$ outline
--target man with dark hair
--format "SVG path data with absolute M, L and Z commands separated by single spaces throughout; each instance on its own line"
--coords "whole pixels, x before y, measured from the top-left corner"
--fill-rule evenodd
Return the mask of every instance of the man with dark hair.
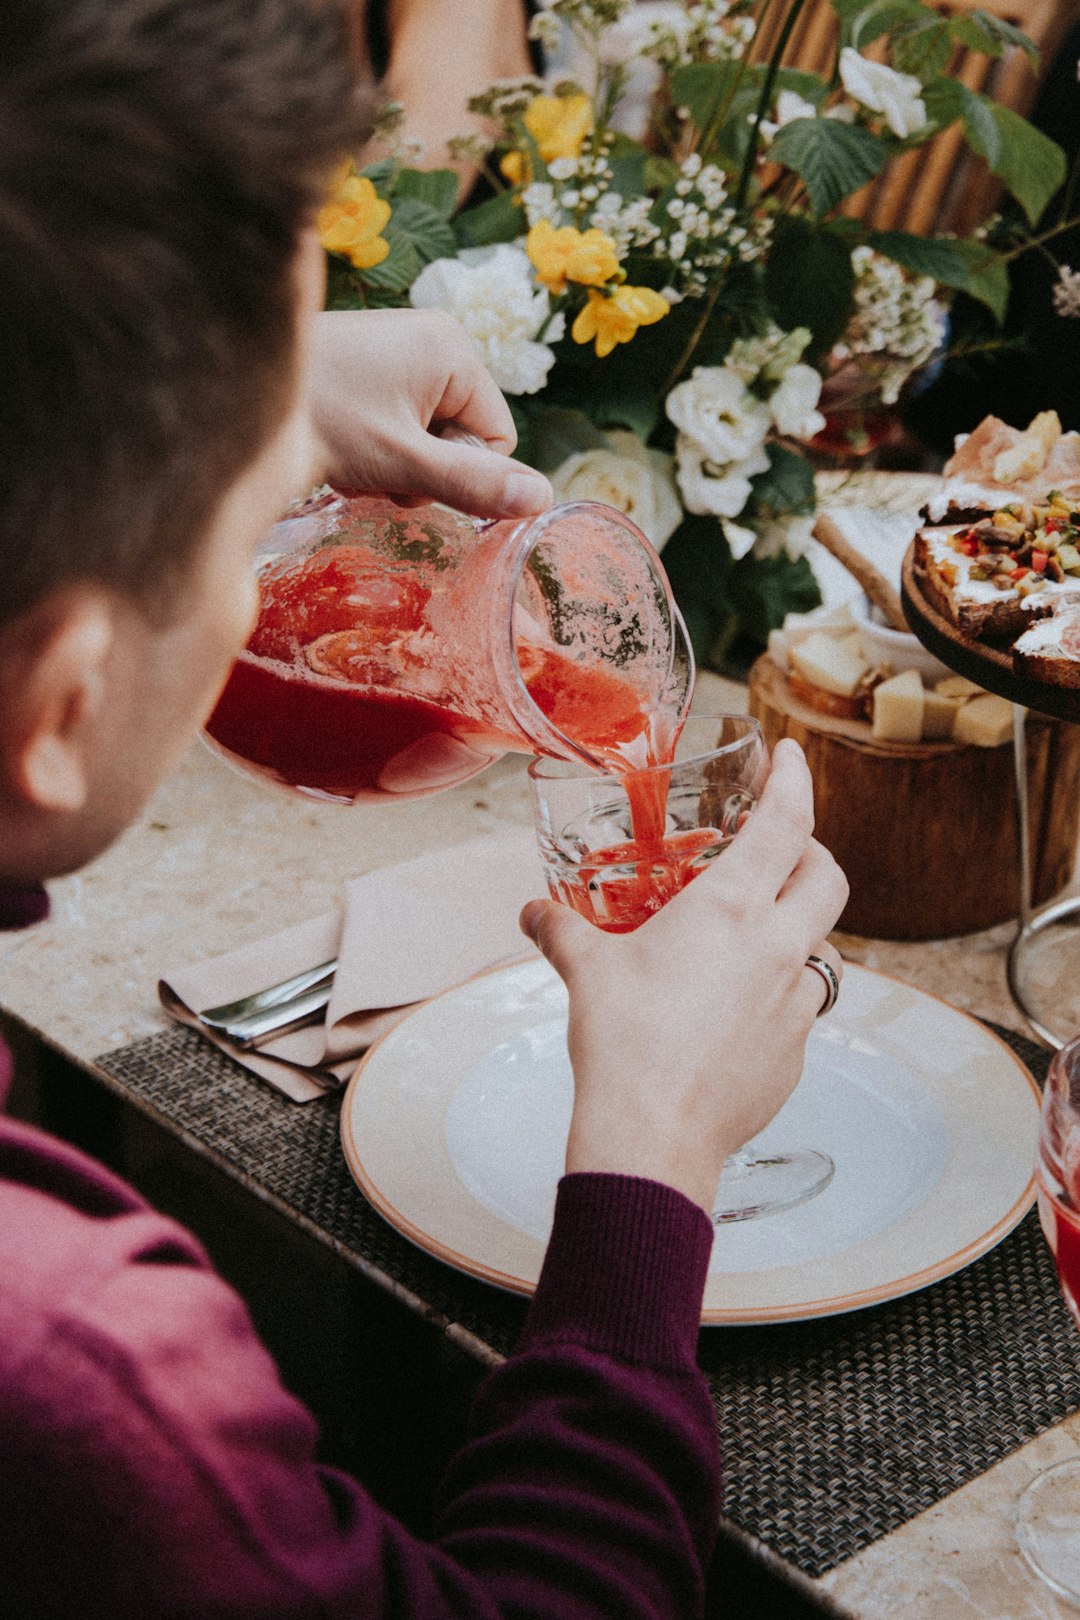
M 520 1347 L 481 1392 L 469 1440 L 446 1479 L 435 1543 L 417 1543 L 352 1481 L 315 1464 L 313 1421 L 283 1390 L 243 1308 L 192 1238 L 82 1153 L 0 1115 L 0 1613 L 26 1620 L 212 1620 L 216 1617 L 692 1617 L 702 1606 L 702 1573 L 716 1524 L 718 1472 L 711 1401 L 693 1362 L 716 1184 L 725 1157 L 764 1125 L 794 1087 L 821 992 L 809 952 L 841 964 L 823 937 L 843 908 L 847 885 L 812 835 L 810 778 L 798 749 L 781 744 L 760 806 L 719 864 L 632 936 L 608 936 L 549 901 L 527 906 L 522 923 L 568 983 L 575 1105 L 549 1252 Z M 129 822 L 210 707 L 253 622 L 253 549 L 284 503 L 320 474 L 348 487 L 428 494 L 488 514 L 531 513 L 551 499 L 544 479 L 511 461 L 511 415 L 459 328 L 427 313 L 321 316 L 322 262 L 311 220 L 335 158 L 357 133 L 344 15 L 332 0 L 10 0 L 0 16 L 0 928 L 37 920 L 47 907 L 41 882 L 93 858 Z M 445 424 L 466 428 L 490 448 L 440 438 Z M 0 1046 L 0 1104 L 11 1065 Z

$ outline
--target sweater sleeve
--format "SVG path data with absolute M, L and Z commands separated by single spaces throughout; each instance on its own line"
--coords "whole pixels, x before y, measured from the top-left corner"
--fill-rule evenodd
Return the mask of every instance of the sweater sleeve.
M 693 1358 L 711 1228 L 701 1212 L 668 1188 L 630 1178 L 579 1176 L 562 1182 L 550 1250 L 519 1349 L 482 1387 L 469 1440 L 446 1477 L 436 1540 L 422 1544 L 381 1511 L 357 1483 L 314 1463 L 314 1422 L 284 1390 L 241 1305 L 185 1233 L 148 1211 L 97 1224 L 92 1263 L 80 1270 L 72 1243 L 67 1294 L 7 1367 L 0 1408 L 0 1610 L 46 1617 L 217 1617 L 468 1620 L 692 1616 L 702 1607 L 703 1567 L 716 1525 L 718 1474 L 712 1407 Z

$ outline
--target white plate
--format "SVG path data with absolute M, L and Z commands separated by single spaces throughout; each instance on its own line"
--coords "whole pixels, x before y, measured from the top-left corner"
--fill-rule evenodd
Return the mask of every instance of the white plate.
M 924 992 L 864 968 L 849 964 L 837 1008 L 814 1027 L 801 1086 L 756 1142 L 766 1148 L 818 1147 L 832 1155 L 837 1171 L 826 1190 L 802 1206 L 716 1231 L 702 1321 L 729 1324 L 805 1319 L 861 1308 L 918 1289 L 967 1265 L 1008 1233 L 1034 1201 L 1033 1164 L 1040 1098 L 1030 1074 L 1004 1043 L 974 1019 Z M 342 1112 L 343 1145 L 350 1169 L 367 1198 L 404 1235 L 449 1265 L 514 1291 L 531 1293 L 539 1274 L 570 1117 L 571 1079 L 565 1043 L 566 998 L 562 983 L 543 960 L 534 959 L 478 977 L 417 1009 L 369 1052 L 349 1085 Z

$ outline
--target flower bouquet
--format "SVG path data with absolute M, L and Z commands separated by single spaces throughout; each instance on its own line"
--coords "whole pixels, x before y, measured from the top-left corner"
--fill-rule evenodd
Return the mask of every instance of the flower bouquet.
M 447 310 L 464 324 L 515 412 L 522 456 L 549 476 L 560 498 L 600 498 L 630 513 L 664 556 L 700 658 L 716 664 L 737 638 L 759 644 L 788 611 L 814 606 L 818 589 L 804 552 L 814 513 L 814 475 L 806 447 L 825 430 L 830 393 L 851 402 L 851 385 L 888 403 L 941 343 L 949 293 L 961 288 L 1001 316 L 1008 294 L 1007 255 L 978 237 L 965 240 L 872 230 L 839 207 L 899 155 L 956 123 L 1034 224 L 1065 177 L 1062 150 L 1019 117 L 944 75 L 956 39 L 994 55 L 1031 46 L 1015 28 L 986 12 L 966 12 L 951 20 L 918 0 L 832 0 L 840 35 L 829 78 L 780 65 L 804 0 L 705 0 L 636 9 L 625 0 L 545 0 L 531 27 L 548 51 L 577 51 L 563 76 L 498 83 L 469 104 L 489 121 L 490 138 L 461 137 L 456 154 L 481 165 L 489 194 L 459 208 L 455 173 L 417 169 L 407 149 L 360 172 L 347 165 L 318 219 L 330 266 L 331 308 L 409 305 Z M 754 38 L 772 5 L 785 12 L 771 57 L 755 60 Z

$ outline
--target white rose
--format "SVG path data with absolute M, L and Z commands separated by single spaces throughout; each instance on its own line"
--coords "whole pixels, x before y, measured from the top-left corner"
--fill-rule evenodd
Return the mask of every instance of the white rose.
M 770 425 L 769 408 L 748 391 L 739 375 L 727 367 L 696 367 L 691 377 L 678 385 L 667 396 L 665 407 L 668 416 L 687 438 L 696 442 L 704 457 L 719 466 L 745 459 L 761 446 Z
M 682 519 L 683 511 L 675 481 L 673 456 L 648 448 L 633 432 L 614 430 L 606 434 L 610 449 L 597 448 L 572 455 L 550 474 L 550 481 L 558 501 L 589 500 L 602 502 L 626 514 L 636 524 L 659 551 Z
M 534 394 L 543 388 L 555 357 L 549 345 L 534 340 L 551 311 L 547 292 L 536 285 L 529 260 L 520 246 L 501 244 L 491 249 L 471 250 L 460 257 L 437 259 L 422 270 L 410 288 L 410 302 L 417 308 L 441 308 L 457 318 L 469 334 L 499 387 L 508 394 Z M 555 341 L 563 334 L 564 318 L 560 314 L 548 326 L 546 336 Z
M 751 477 L 770 468 L 770 461 L 763 445 L 759 444 L 746 458 L 725 463 L 717 463 L 710 459 L 698 442 L 680 433 L 676 444 L 677 478 L 686 509 L 694 513 L 734 518 L 741 512 L 751 494 Z
M 783 551 L 793 560 L 797 560 L 804 552 L 811 539 L 815 518 L 812 514 L 777 517 L 764 523 L 756 537 L 753 545 L 754 555 L 760 558 L 770 558 L 778 555 Z
M 904 139 L 922 129 L 928 121 L 925 105 L 921 98 L 922 84 L 916 77 L 896 71 L 884 64 L 872 62 L 850 47 L 844 47 L 840 53 L 839 70 L 844 89 L 851 97 L 869 109 L 882 115 L 893 134 Z
M 800 362 L 789 367 L 767 403 L 777 429 L 782 435 L 801 440 L 811 439 L 825 428 L 825 417 L 816 409 L 822 386 L 822 378 L 814 368 Z

